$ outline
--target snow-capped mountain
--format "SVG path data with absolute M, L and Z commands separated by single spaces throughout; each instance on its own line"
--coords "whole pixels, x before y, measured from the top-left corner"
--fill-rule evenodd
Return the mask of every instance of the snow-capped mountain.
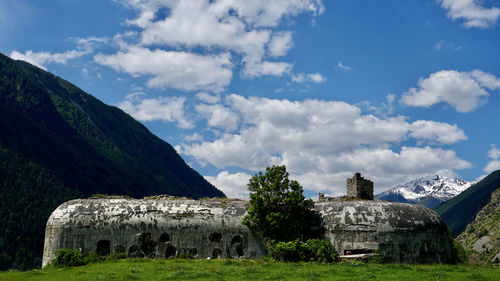
M 440 203 L 450 199 L 459 194 L 471 186 L 475 182 L 469 182 L 459 179 L 455 179 L 439 175 L 434 175 L 417 179 L 401 185 L 398 185 L 386 191 L 375 196 L 375 199 L 418 204 L 421 204 L 427 207 L 431 208 Z

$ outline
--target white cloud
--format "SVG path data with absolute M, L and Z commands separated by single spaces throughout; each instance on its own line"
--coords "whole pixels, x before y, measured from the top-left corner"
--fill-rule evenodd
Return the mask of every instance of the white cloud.
M 24 54 L 17 51 L 12 51 L 10 55 L 11 58 L 17 60 L 22 60 L 30 63 L 45 70 L 47 69 L 47 64 L 53 63 L 66 64 L 70 60 L 78 58 L 93 52 L 97 44 L 103 43 L 108 40 L 104 38 L 91 37 L 86 38 L 72 38 L 77 44 L 77 48 L 73 50 L 69 50 L 61 53 L 54 53 L 42 51 L 40 52 L 35 52 L 31 50 L 27 50 Z M 85 75 L 85 71 L 83 74 Z
M 483 87 L 487 88 L 491 90 L 500 90 L 500 79 L 493 75 L 488 73 L 486 73 L 480 70 L 474 70 L 470 72 L 471 77 L 472 77 Z
M 248 201 L 249 194 L 248 190 L 246 186 L 251 176 L 248 174 L 241 172 L 231 174 L 227 171 L 222 171 L 215 177 L 209 176 L 205 176 L 205 179 L 219 189 L 224 192 L 228 198 L 234 198 L 247 199 Z
M 428 141 L 437 143 L 448 144 L 452 144 L 462 140 L 466 140 L 467 138 L 463 130 L 459 129 L 456 124 L 452 125 L 445 123 L 430 121 L 423 120 L 419 120 L 411 123 L 410 135 L 414 138 Z
M 268 46 L 270 55 L 276 57 L 282 56 L 287 54 L 286 53 L 292 48 L 293 43 L 292 39 L 291 32 L 279 32 L 274 35 L 271 40 Z
M 450 105 L 458 111 L 463 113 L 473 111 L 486 102 L 488 95 L 487 89 L 493 90 L 500 89 L 500 80 L 493 75 L 477 70 L 470 72 L 462 72 L 451 70 L 443 70 L 432 74 L 427 78 L 420 78 L 418 82 L 419 88 L 411 88 L 403 94 L 401 102 L 409 106 L 428 107 L 441 102 L 444 102 Z
M 497 149 L 495 145 L 491 145 L 491 149 L 488 152 L 489 159 L 490 158 L 496 160 L 500 158 L 500 149 Z
M 316 83 L 321 83 L 326 81 L 326 78 L 319 73 L 313 73 L 309 74 L 303 73 L 299 73 L 291 76 L 293 77 L 291 77 L 292 82 L 301 83 L 311 83 L 309 82 Z
M 470 164 L 456 156 L 455 151 L 427 146 L 435 144 L 451 144 L 466 139 L 465 133 L 455 125 L 421 120 L 409 124 L 404 116 L 378 118 L 372 115 L 364 115 L 358 107 L 343 102 L 315 100 L 295 101 L 242 96 L 233 94 L 223 99 L 220 103 L 210 106 L 211 112 L 218 111 L 223 112 L 222 107 L 239 118 L 238 126 L 230 124 L 234 131 L 227 131 L 208 140 L 182 145 L 182 153 L 194 157 L 198 163 L 205 165 L 210 164 L 218 168 L 236 167 L 250 171 L 258 171 L 275 164 L 285 164 L 293 177 L 298 179 L 306 189 L 333 193 L 345 193 L 345 179 L 355 172 L 360 171 L 376 181 L 378 188 L 386 188 L 421 175 L 433 173 L 439 170 L 450 170 L 469 168 Z M 410 138 L 415 139 L 422 147 L 398 146 Z M 208 114 L 203 116 L 210 124 L 212 116 Z
M 166 122 L 176 122 L 177 126 L 181 128 L 188 129 L 193 127 L 193 123 L 186 118 L 185 110 L 185 106 L 186 97 L 159 97 L 156 99 L 145 99 L 139 100 L 134 98 L 137 96 L 128 96 L 133 100 L 125 100 L 118 104 L 117 106 L 129 114 L 137 120 L 146 122 L 151 121 L 160 120 Z
M 203 141 L 204 139 L 205 138 L 201 135 L 195 132 L 196 133 L 194 133 L 190 135 L 184 136 L 184 140 L 189 142 L 198 141 Z M 182 151 L 180 147 L 179 149 L 179 154 Z
M 434 48 L 439 51 L 439 50 L 443 50 L 458 51 L 462 49 L 462 47 L 451 42 L 448 42 L 444 40 L 440 40 L 435 44 Z
M 34 52 L 31 50 L 27 50 L 24 54 L 17 51 L 13 51 L 9 54 L 11 58 L 17 60 L 22 60 L 30 63 L 36 66 L 45 70 L 47 69 L 47 64 L 51 63 L 55 63 L 66 64 L 68 60 L 69 60 L 81 57 L 89 53 L 86 51 L 74 50 L 70 50 L 63 53 L 38 52 Z
M 288 63 L 282 62 L 278 62 L 260 61 L 256 62 L 248 63 L 243 73 L 246 76 L 251 77 L 266 76 L 264 75 L 280 76 L 291 71 L 292 65 Z
M 205 92 L 200 92 L 196 94 L 196 98 L 201 101 L 212 104 L 219 102 L 221 99 L 220 94 L 211 95 Z
M 350 71 L 351 69 L 352 68 L 348 66 L 343 64 L 341 61 L 339 61 L 336 67 L 341 69 L 343 70 Z
M 152 75 L 153 77 L 148 82 L 148 86 L 158 88 L 171 87 L 188 91 L 201 90 L 221 91 L 228 85 L 231 80 L 232 76 L 230 57 L 230 53 L 224 53 L 217 55 L 199 55 L 191 53 L 179 51 L 166 51 L 158 49 L 152 51 L 146 48 L 131 47 L 125 52 L 121 51 L 113 55 L 109 55 L 99 54 L 94 57 L 95 61 L 103 65 L 107 65 L 118 71 L 122 71 L 134 75 Z
M 496 22 L 500 15 L 500 9 L 496 7 L 487 8 L 482 5 L 484 1 L 474 0 L 438 0 L 441 4 L 444 9 L 448 10 L 447 16 L 454 20 L 460 19 L 464 19 L 464 26 L 467 28 L 475 27 L 480 28 L 485 28 L 493 26 Z
M 217 1 L 197 0 L 185 1 L 129 0 L 124 2 L 127 7 L 137 10 L 140 14 L 135 18 L 127 20 L 128 24 L 139 28 L 138 40 L 135 47 L 143 49 L 149 47 L 173 49 L 198 56 L 208 56 L 220 56 L 228 53 L 243 66 L 240 74 L 245 77 L 255 77 L 267 75 L 278 76 L 289 73 L 293 66 L 290 62 L 270 61 L 266 57 L 277 57 L 284 56 L 293 45 L 291 32 L 282 30 L 281 23 L 285 20 L 302 13 L 321 14 L 324 9 L 321 0 L 279 0 L 270 2 L 263 0 L 246 1 L 240 0 L 221 0 Z M 120 37 L 120 47 L 126 51 L 114 55 L 122 57 L 135 50 L 125 46 L 135 44 L 122 42 L 131 39 Z M 161 85 L 177 88 L 183 90 L 193 90 L 192 87 L 182 87 L 189 82 L 185 81 L 180 85 L 170 82 Z M 212 87 L 193 87 L 198 90 L 214 91 Z M 129 68 L 126 61 L 121 63 L 120 69 Z M 227 85 L 233 76 L 228 76 L 228 80 L 224 80 L 220 84 Z M 139 75 L 153 74 L 148 72 L 133 72 Z M 192 79 L 191 84 L 196 84 L 196 77 L 188 76 Z M 117 70 L 116 63 L 108 64 Z M 159 71 L 154 71 L 153 75 L 157 75 Z M 215 88 L 220 91 L 220 86 Z
M 495 145 L 491 145 L 491 149 L 488 152 L 488 156 L 491 160 L 490 161 L 484 168 L 484 172 L 488 173 L 488 174 L 500 169 L 500 149 L 497 149 Z
M 487 173 L 491 173 L 495 171 L 500 169 L 500 160 L 491 160 L 484 168 L 483 170 Z
M 218 104 L 214 105 L 200 104 L 195 107 L 197 112 L 202 116 L 206 118 L 208 126 L 213 127 L 224 129 L 228 131 L 236 130 L 239 122 L 239 117 L 235 114 L 228 108 Z

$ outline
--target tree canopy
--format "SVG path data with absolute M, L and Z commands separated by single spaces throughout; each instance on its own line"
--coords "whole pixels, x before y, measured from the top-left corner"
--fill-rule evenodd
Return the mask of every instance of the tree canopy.
M 284 166 L 277 166 L 267 167 L 265 173 L 260 172 L 252 177 L 247 185 L 250 192 L 250 207 L 247 215 L 243 218 L 243 223 L 253 230 L 261 233 L 264 237 L 279 241 L 289 241 L 297 239 L 303 240 L 312 237 L 315 229 L 319 229 L 320 218 L 313 210 L 314 202 L 310 199 L 306 199 L 303 194 L 303 188 L 297 181 L 288 179 L 289 175 Z

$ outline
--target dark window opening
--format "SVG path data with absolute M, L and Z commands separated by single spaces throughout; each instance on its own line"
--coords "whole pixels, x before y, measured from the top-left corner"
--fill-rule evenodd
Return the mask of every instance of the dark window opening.
M 168 245 L 166 249 L 166 253 L 165 257 L 168 258 L 175 258 L 176 256 L 176 252 L 177 252 L 175 247 L 171 245 Z
M 344 255 L 352 255 L 365 254 L 369 254 L 373 253 L 373 250 L 365 249 L 347 249 L 345 250 L 344 251 Z
M 214 259 L 220 259 L 222 254 L 222 250 L 218 248 L 214 248 L 216 249 L 213 249 L 211 258 Z
M 97 242 L 97 246 L 96 253 L 101 256 L 106 256 L 110 254 L 111 244 L 109 240 L 100 240 Z
M 125 251 L 125 247 L 121 245 L 116 245 L 114 248 L 114 252 L 119 253 L 124 253 Z
M 221 233 L 211 233 L 209 236 L 209 240 L 212 242 L 220 242 L 222 240 L 222 236 Z
M 244 256 L 243 244 L 241 236 L 237 235 L 233 237 L 231 243 L 231 247 L 233 251 L 230 252 L 232 252 L 232 256 L 240 257 Z
M 167 233 L 162 233 L 159 239 L 160 242 L 165 243 L 169 241 L 170 241 L 170 235 Z
M 198 252 L 197 248 L 192 248 L 188 250 L 188 257 L 190 258 L 194 258 L 198 257 Z
M 128 257 L 133 258 L 141 258 L 145 256 L 141 253 L 141 252 L 138 245 L 133 245 L 129 248 Z
M 154 258 L 156 250 L 156 244 L 152 239 L 152 237 L 151 233 L 142 233 L 140 237 L 140 249 L 143 255 L 150 258 Z

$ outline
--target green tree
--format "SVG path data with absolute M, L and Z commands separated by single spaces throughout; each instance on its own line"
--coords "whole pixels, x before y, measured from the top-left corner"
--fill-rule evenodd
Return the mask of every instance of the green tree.
M 267 167 L 265 173 L 260 172 L 252 177 L 247 185 L 250 192 L 250 207 L 247 214 L 244 218 L 242 223 L 246 225 L 251 229 L 262 234 L 264 237 L 279 241 L 289 241 L 297 239 L 304 240 L 316 236 L 320 228 L 320 218 L 318 214 L 313 211 L 314 202 L 310 199 L 304 198 L 302 186 L 297 181 L 288 179 L 289 175 L 285 166 L 273 166 Z

